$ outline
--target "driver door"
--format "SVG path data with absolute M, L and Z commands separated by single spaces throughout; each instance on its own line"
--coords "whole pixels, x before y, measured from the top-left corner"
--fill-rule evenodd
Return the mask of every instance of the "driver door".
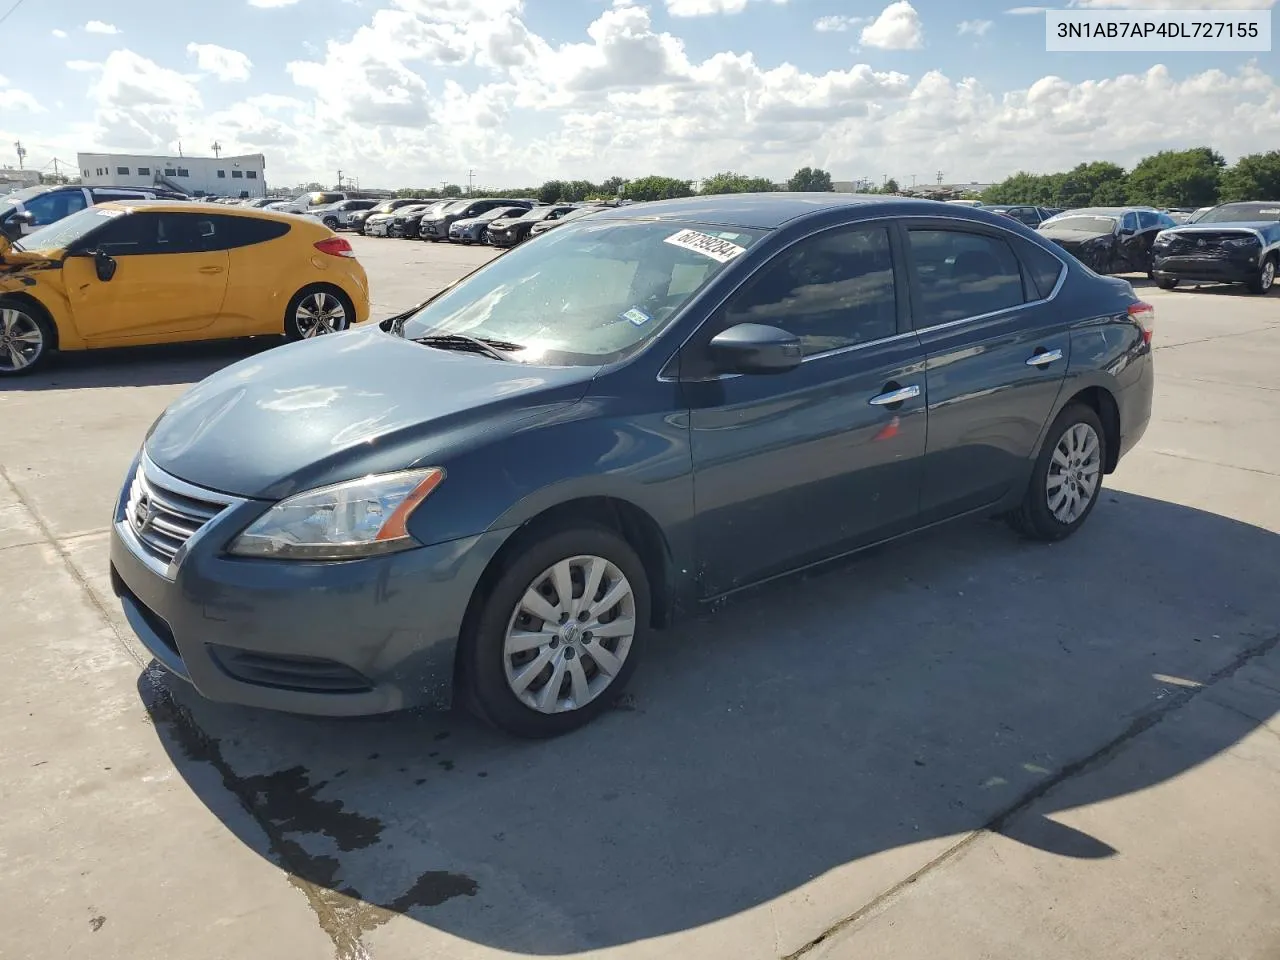
M 86 341 L 96 345 L 139 343 L 192 338 L 193 334 L 219 335 L 215 328 L 227 289 L 229 256 L 225 248 L 220 250 L 212 218 L 195 213 L 143 212 L 121 215 L 87 240 L 87 248 L 67 258 L 62 271 L 77 330 Z M 98 249 L 116 262 L 115 274 L 108 280 L 99 279 L 93 251 Z
M 680 380 L 688 407 L 697 516 L 695 526 L 702 597 L 713 597 L 787 571 L 905 532 L 918 521 L 926 438 L 925 354 L 916 335 L 908 332 L 905 276 L 895 263 L 889 229 L 879 224 L 835 228 L 797 242 L 761 267 L 700 330 L 680 354 Z M 777 375 L 718 374 L 706 355 L 708 340 L 737 322 L 777 326 L 801 338 L 804 360 L 797 369 Z

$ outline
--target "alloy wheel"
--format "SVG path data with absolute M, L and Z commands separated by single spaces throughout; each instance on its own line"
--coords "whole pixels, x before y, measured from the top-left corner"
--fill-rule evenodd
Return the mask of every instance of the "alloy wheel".
M 345 330 L 349 323 L 346 309 L 340 299 L 331 293 L 318 291 L 304 297 L 295 310 L 295 321 L 300 334 L 303 339 Z
M 32 316 L 18 309 L 6 308 L 0 311 L 0 370 L 10 374 L 24 369 L 37 361 L 45 348 L 45 339 L 40 327 Z
M 580 555 L 564 559 L 542 572 L 527 588 L 509 620 L 503 647 L 503 661 L 508 687 L 524 705 L 544 715 L 577 710 L 599 697 L 621 672 L 631 648 L 636 630 L 636 608 L 633 587 L 617 565 L 599 556 Z
M 1268 292 L 1274 283 L 1276 271 L 1276 261 L 1269 257 L 1264 264 L 1261 271 L 1260 282 L 1261 289 L 1263 293 Z
M 1070 525 L 1083 516 L 1096 494 L 1100 477 L 1102 448 L 1099 436 L 1090 423 L 1076 422 L 1065 430 L 1052 453 L 1046 478 L 1047 507 L 1057 521 L 1065 525 Z

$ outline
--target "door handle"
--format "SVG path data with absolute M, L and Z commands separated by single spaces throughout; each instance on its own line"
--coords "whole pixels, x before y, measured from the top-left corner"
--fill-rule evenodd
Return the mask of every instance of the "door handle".
M 199 272 L 203 274 L 217 274 L 223 272 L 223 267 L 219 266 L 206 266 L 200 268 Z
M 1061 349 L 1055 349 L 1034 354 L 1025 361 L 1026 365 L 1037 367 L 1045 367 L 1058 360 L 1062 359 L 1062 353 Z
M 869 401 L 870 405 L 883 406 L 891 406 L 919 396 L 921 392 L 919 385 L 910 385 L 882 393 L 873 397 Z

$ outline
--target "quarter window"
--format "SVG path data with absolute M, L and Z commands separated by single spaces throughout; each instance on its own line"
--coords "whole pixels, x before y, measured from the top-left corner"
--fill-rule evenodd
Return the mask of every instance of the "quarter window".
M 893 265 L 888 233 L 883 226 L 834 229 L 800 241 L 768 262 L 724 308 L 724 326 L 755 322 L 784 328 L 799 337 L 806 356 L 893 336 L 898 331 Z
M 1020 305 L 1025 301 L 1021 270 L 1017 259 L 1007 241 L 988 235 L 951 230 L 914 230 L 909 230 L 909 243 L 915 265 L 920 298 L 920 314 L 916 319 L 916 327 L 925 327 L 988 314 Z

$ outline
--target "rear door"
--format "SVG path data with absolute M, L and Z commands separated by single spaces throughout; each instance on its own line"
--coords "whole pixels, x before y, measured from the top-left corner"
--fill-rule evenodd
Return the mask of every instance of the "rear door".
M 214 217 L 201 213 L 155 212 L 145 211 L 119 216 L 91 240 L 92 246 L 116 260 L 116 271 L 110 280 L 99 280 L 92 255 L 69 256 L 63 265 L 64 276 L 76 327 L 85 339 L 95 343 L 126 342 L 139 339 L 179 339 L 192 334 L 221 336 L 217 326 L 228 281 L 228 253 L 216 247 Z
M 703 596 L 715 596 L 781 572 L 903 532 L 916 523 L 925 437 L 923 355 L 915 335 L 906 329 L 905 285 L 894 269 L 894 235 L 884 223 L 836 227 L 801 240 L 773 257 L 731 296 L 681 352 L 680 378 L 690 416 L 700 580 Z M 776 325 L 800 337 L 805 357 L 798 369 L 775 375 L 718 374 L 706 356 L 706 343 L 718 332 L 739 322 Z M 672 274 L 671 287 L 692 288 L 699 278 Z M 885 402 L 895 391 L 904 391 L 900 402 Z
M 1063 382 L 1069 358 L 1070 335 L 1049 302 L 1064 267 L 1057 258 L 1017 235 L 975 223 L 919 218 L 902 223 L 908 263 L 914 325 L 926 357 L 926 390 L 928 398 L 928 436 L 922 479 L 921 522 L 928 523 L 993 504 L 1022 482 Z M 1039 267 L 1025 270 L 1021 257 L 1036 260 Z

